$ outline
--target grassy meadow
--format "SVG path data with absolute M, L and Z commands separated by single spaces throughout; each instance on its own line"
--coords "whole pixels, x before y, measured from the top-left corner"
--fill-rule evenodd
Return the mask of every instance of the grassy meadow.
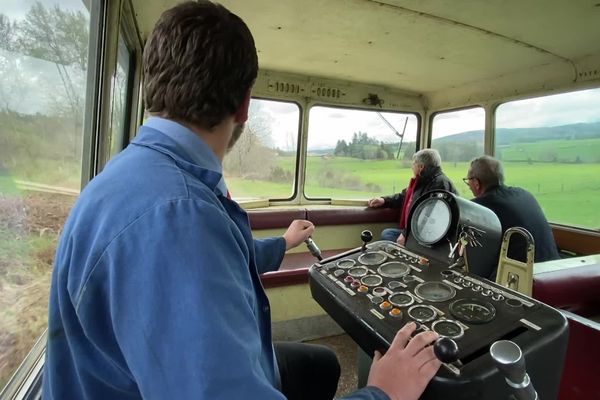
M 549 220 L 553 222 L 569 224 L 596 229 L 600 229 L 600 213 L 596 213 L 600 206 L 600 163 L 546 163 L 504 162 L 507 185 L 524 187 L 535 195 Z M 307 179 L 305 191 L 308 197 L 321 197 L 347 199 L 367 199 L 374 196 L 384 195 L 403 190 L 413 173 L 407 164 L 397 160 L 362 160 L 345 157 L 314 157 L 308 158 L 307 167 Z M 292 189 L 291 183 L 280 183 L 245 180 L 229 176 L 226 181 L 235 197 L 287 197 L 291 195 Z M 452 180 L 462 196 L 468 198 L 472 197 L 469 189 L 461 180 L 467 173 L 469 162 L 456 163 L 448 162 L 443 164 L 443 170 Z M 294 157 L 279 157 L 278 164 L 282 169 L 293 170 L 295 163 Z

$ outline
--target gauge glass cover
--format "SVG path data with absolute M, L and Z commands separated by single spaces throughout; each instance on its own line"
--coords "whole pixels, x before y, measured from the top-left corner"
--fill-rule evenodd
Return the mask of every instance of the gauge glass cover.
M 437 314 L 434 309 L 428 306 L 424 305 L 415 305 L 408 309 L 407 314 L 413 319 L 419 322 L 427 322 L 431 321 L 435 318 Z
M 389 300 L 392 304 L 397 306 L 400 307 L 405 307 L 414 303 L 414 298 L 408 294 L 406 293 L 398 292 L 400 293 L 395 293 L 389 296 Z
M 398 278 L 406 275 L 410 273 L 410 267 L 406 264 L 402 262 L 396 261 L 392 261 L 381 265 L 378 269 L 378 272 L 383 276 L 391 278 Z
M 420 284 L 415 287 L 415 294 L 421 298 L 421 299 L 433 302 L 441 302 L 449 300 L 453 298 L 456 294 L 456 290 L 451 286 L 445 283 L 437 281 L 432 281 L 426 282 Z
M 461 337 L 464 335 L 464 331 L 462 327 L 455 321 L 449 320 L 437 320 L 432 325 L 432 330 L 439 334 L 440 336 L 447 337 L 452 339 L 456 339 Z
M 444 238 L 450 227 L 452 217 L 450 207 L 443 199 L 437 197 L 433 197 L 424 201 L 418 205 L 413 214 L 411 220 L 411 234 L 419 243 L 429 245 L 437 243 Z
M 449 308 L 450 312 L 457 320 L 471 324 L 483 324 L 492 321 L 496 314 L 496 308 L 489 302 L 474 298 L 466 298 L 457 300 L 450 304 Z
M 358 261 L 363 264 L 366 265 L 377 265 L 383 263 L 387 258 L 387 256 L 384 252 L 380 251 L 369 251 L 367 252 L 362 254 L 358 257 Z

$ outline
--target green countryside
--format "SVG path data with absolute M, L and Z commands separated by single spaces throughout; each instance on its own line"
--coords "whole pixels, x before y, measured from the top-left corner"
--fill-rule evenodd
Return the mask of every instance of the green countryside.
M 600 215 L 597 211 L 600 207 L 600 138 L 573 140 L 551 140 L 503 146 L 499 151 L 504 163 L 507 184 L 525 188 L 535 195 L 549 220 L 558 223 L 570 224 L 595 229 L 600 229 Z M 403 189 L 412 175 L 409 162 L 405 160 L 363 160 L 355 158 L 317 155 L 308 157 L 305 193 L 311 198 L 367 199 L 371 197 L 390 194 Z M 226 178 L 234 197 L 286 198 L 292 195 L 292 182 L 280 183 L 231 177 Z M 442 163 L 444 172 L 453 180 L 462 197 L 472 197 L 468 188 L 462 181 L 468 170 L 469 162 L 446 162 Z M 295 166 L 295 156 L 278 156 L 276 165 L 292 174 Z M 544 161 L 555 154 L 568 162 Z

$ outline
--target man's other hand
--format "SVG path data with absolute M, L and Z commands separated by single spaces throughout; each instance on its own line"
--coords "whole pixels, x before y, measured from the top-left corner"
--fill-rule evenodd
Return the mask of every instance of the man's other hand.
M 385 201 L 382 197 L 377 197 L 379 198 L 374 198 L 369 200 L 367 204 L 369 208 L 376 208 L 380 207 L 384 205 Z
M 297 246 L 303 242 L 314 233 L 315 227 L 311 221 L 305 220 L 294 220 L 292 222 L 283 236 L 286 242 L 286 251 Z
M 411 339 L 411 335 L 417 326 L 411 322 L 398 331 L 388 351 L 383 356 L 376 350 L 370 371 L 367 385 L 379 387 L 393 400 L 417 400 L 423 392 L 429 382 L 437 372 L 441 364 L 434 354 L 432 343 L 438 338 L 438 334 L 431 331 L 422 332 Z

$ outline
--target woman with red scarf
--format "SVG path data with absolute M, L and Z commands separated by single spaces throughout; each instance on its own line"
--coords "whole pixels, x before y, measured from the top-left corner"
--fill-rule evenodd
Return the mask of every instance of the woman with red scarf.
M 413 174 L 408 186 L 400 193 L 389 196 L 374 198 L 368 201 L 368 207 L 373 208 L 385 207 L 390 208 L 400 208 L 399 228 L 387 228 L 382 231 L 381 239 L 393 241 L 404 246 L 406 238 L 405 234 L 408 221 L 408 217 L 412 204 L 422 195 L 431 190 L 442 189 L 458 194 L 452 182 L 441 170 L 441 158 L 437 150 L 433 149 L 424 149 L 417 152 L 413 156 L 413 162 L 412 166 Z

